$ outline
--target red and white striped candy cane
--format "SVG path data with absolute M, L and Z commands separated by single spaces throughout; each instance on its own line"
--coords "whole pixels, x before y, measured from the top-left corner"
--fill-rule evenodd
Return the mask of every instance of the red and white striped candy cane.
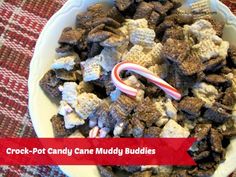
M 136 96 L 138 92 L 138 90 L 125 84 L 121 78 L 120 77 L 120 72 L 124 70 L 129 70 L 141 75 L 146 78 L 151 82 L 153 83 L 162 89 L 165 93 L 169 95 L 173 98 L 177 100 L 180 100 L 181 98 L 181 94 L 178 92 L 179 91 L 170 85 L 165 81 L 159 77 L 154 75 L 151 71 L 144 67 L 140 66 L 140 65 L 129 62 L 122 62 L 120 63 L 119 63 L 113 68 L 111 76 L 113 82 L 116 87 L 123 92 L 131 96 Z

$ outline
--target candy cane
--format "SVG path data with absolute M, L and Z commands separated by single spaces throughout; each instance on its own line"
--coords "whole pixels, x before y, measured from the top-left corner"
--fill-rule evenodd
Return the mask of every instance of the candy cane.
M 146 68 L 136 64 L 129 62 L 123 62 L 119 63 L 113 68 L 111 76 L 113 82 L 116 87 L 123 92 L 131 96 L 136 96 L 138 92 L 138 90 L 129 86 L 124 83 L 120 77 L 120 72 L 124 70 L 129 70 L 141 75 L 148 79 L 148 81 L 149 81 L 153 83 L 162 89 L 165 93 L 169 95 L 173 98 L 177 100 L 181 99 L 181 94 L 173 87 L 159 77 L 154 75 L 151 71 Z

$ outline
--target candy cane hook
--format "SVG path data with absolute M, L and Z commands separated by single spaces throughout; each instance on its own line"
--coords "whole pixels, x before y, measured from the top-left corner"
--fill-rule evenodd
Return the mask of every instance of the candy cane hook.
M 120 77 L 120 72 L 124 70 L 129 70 L 141 75 L 146 78 L 151 82 L 153 83 L 162 89 L 165 93 L 169 95 L 173 98 L 177 100 L 179 100 L 181 99 L 181 95 L 178 91 L 178 90 L 173 87 L 165 81 L 159 77 L 154 75 L 151 71 L 144 67 L 140 66 L 140 65 L 129 62 L 123 62 L 119 63 L 113 68 L 111 76 L 113 82 L 116 87 L 123 92 L 131 96 L 136 96 L 138 92 L 138 90 L 125 84 L 121 78 Z

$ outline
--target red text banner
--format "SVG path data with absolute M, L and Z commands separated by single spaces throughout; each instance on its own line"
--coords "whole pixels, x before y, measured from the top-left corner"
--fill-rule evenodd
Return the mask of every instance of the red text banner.
M 193 138 L 105 138 L 101 139 L 85 138 L 0 138 L 0 165 L 182 165 L 186 166 L 195 165 L 195 163 L 189 155 L 187 151 L 196 140 Z

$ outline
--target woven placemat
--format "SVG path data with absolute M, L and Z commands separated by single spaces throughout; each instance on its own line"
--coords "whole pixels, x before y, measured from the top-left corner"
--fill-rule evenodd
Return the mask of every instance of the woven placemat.
M 29 70 L 29 66 L 37 39 L 43 27 L 51 16 L 64 4 L 66 0 L 0 0 L 0 137 L 36 137 L 28 112 L 27 105 L 28 98 L 27 81 Z M 25 177 L 37 176 L 41 177 L 54 176 L 65 176 L 58 167 L 54 166 L 0 166 L 0 176 L 12 177 L 16 177 L 20 176 Z M 236 13 L 235 1 L 230 1 L 223 1 Z

